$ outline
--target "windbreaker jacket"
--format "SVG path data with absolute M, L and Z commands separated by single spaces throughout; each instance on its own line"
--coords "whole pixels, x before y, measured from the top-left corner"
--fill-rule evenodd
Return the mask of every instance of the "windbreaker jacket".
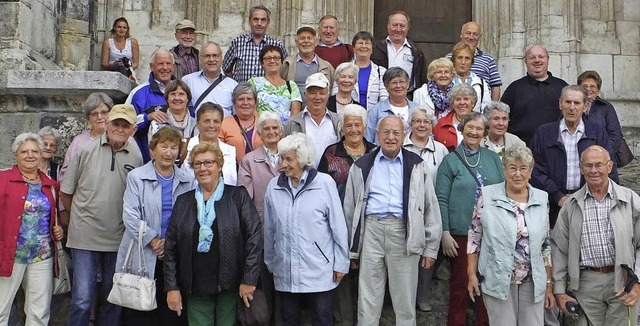
M 348 240 L 346 224 L 335 183 L 331 177 L 314 169 L 310 169 L 305 183 L 300 191 L 294 196 L 289 186 L 289 178 L 282 173 L 277 177 L 271 180 L 267 188 L 265 199 L 264 232 L 264 260 L 269 271 L 273 273 L 275 289 L 282 292 L 303 293 L 325 292 L 334 289 L 339 284 L 333 281 L 333 272 L 348 273 L 350 264 L 348 253 Z
M 436 259 L 439 248 L 442 232 L 442 225 L 439 206 L 432 183 L 428 176 L 426 164 L 418 155 L 402 148 L 403 166 L 403 218 L 406 224 L 407 231 L 405 253 L 407 255 L 415 254 Z M 365 212 L 367 199 L 369 194 L 371 179 L 371 172 L 376 156 L 379 152 L 379 148 L 359 158 L 351 167 L 345 191 L 344 210 L 350 234 L 350 257 L 358 260 L 362 249 L 364 230 L 366 226 Z

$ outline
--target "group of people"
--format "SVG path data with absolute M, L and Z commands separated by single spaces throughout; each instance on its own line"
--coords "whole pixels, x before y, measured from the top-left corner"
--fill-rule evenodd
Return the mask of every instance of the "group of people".
M 450 260 L 448 325 L 466 325 L 469 300 L 474 301 L 476 325 L 559 325 L 559 311 L 595 325 L 636 324 L 640 286 L 634 277 L 640 252 L 640 197 L 617 183 L 618 151 L 624 141 L 614 107 L 598 95 L 603 82 L 596 71 L 584 71 L 572 86 L 548 72 L 549 55 L 542 45 L 532 45 L 524 55 L 527 75 L 511 84 L 501 96 L 501 81 L 494 58 L 477 48 L 482 31 L 476 22 L 466 23 L 452 52 L 427 64 L 423 53 L 407 37 L 410 15 L 401 11 L 388 16 L 388 38 L 376 41 L 368 31 L 357 32 L 350 45 L 339 39 L 338 18 L 323 16 L 317 29 L 304 25 L 296 31 L 297 54 L 289 55 L 280 41 L 266 34 L 271 13 L 265 6 L 254 6 L 249 13 L 250 33 L 236 37 L 224 57 L 219 45 L 210 41 L 195 50 L 195 25 L 186 19 L 176 25 L 177 47 L 152 53 L 149 80 L 132 91 L 125 104 L 115 105 L 105 93 L 90 94 L 83 106 L 90 129 L 74 138 L 60 167 L 51 161 L 61 136 L 51 127 L 17 136 L 12 147 L 17 165 L 0 173 L 0 208 L 3 227 L 0 236 L 0 298 L 0 324 L 6 324 L 17 288 L 24 287 L 26 324 L 46 324 L 49 320 L 53 278 L 58 274 L 56 242 L 64 241 L 71 254 L 72 285 L 68 324 L 135 325 L 234 325 L 237 305 L 250 307 L 261 289 L 268 309 L 266 324 L 301 325 L 305 306 L 314 325 L 378 325 L 388 284 L 397 325 L 416 325 L 416 311 L 431 311 L 433 272 Z M 156 280 L 158 309 L 148 312 L 126 309 L 106 301 L 115 271 L 144 271 Z M 103 48 L 103 68 L 119 70 L 123 63 L 113 52 L 131 50 L 133 69 L 138 63 L 137 43 L 129 37 L 127 21 L 119 18 Z M 129 254 L 142 241 L 144 256 Z

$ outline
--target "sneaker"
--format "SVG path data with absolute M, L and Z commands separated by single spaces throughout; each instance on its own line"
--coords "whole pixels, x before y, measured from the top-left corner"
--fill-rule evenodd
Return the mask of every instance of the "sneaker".
M 417 307 L 419 311 L 424 312 L 430 312 L 432 311 L 432 307 L 427 303 L 417 303 Z

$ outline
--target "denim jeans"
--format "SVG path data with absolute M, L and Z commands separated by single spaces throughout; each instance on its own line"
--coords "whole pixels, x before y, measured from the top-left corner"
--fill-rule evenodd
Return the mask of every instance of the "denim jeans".
M 97 297 L 99 303 L 97 320 L 99 325 L 120 325 L 121 307 L 110 303 L 106 300 L 112 287 L 112 282 L 117 256 L 117 252 L 101 252 L 78 249 L 72 249 L 73 264 L 72 295 L 69 312 L 68 326 L 84 326 L 89 324 L 92 303 L 97 284 L 97 275 L 99 266 L 102 265 L 103 269 L 102 285 L 99 293 Z

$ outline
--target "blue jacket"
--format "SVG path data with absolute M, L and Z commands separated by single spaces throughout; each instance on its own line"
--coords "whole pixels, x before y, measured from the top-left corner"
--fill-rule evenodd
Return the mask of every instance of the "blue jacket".
M 142 154 L 144 163 L 150 162 L 150 153 L 148 145 L 148 132 L 150 123 L 146 111 L 153 107 L 159 107 L 167 104 L 164 95 L 156 82 L 152 73 L 149 73 L 149 82 L 142 84 L 132 91 L 131 99 L 130 103 L 135 107 L 137 115 L 137 130 L 134 137 Z
M 346 223 L 335 182 L 329 175 L 309 169 L 305 184 L 294 198 L 286 176 L 282 173 L 269 182 L 265 197 L 264 226 L 264 261 L 269 271 L 273 273 L 275 289 L 282 292 L 303 293 L 324 292 L 334 289 L 339 284 L 333 281 L 333 271 L 348 273 L 350 262 L 348 254 L 348 236 Z
M 505 182 L 482 187 L 484 203 L 480 219 L 483 229 L 478 264 L 478 273 L 485 277 L 481 284 L 481 289 L 483 293 L 501 300 L 507 300 L 510 294 L 511 278 L 514 264 L 517 230 L 517 221 L 514 209 L 514 202 L 506 196 Z M 529 186 L 529 197 L 524 216 L 529 235 L 528 241 L 531 263 L 531 272 L 534 285 L 534 302 L 539 302 L 545 297 L 547 275 L 542 255 L 544 241 L 549 237 L 548 218 L 548 198 L 546 193 L 542 191 Z
M 136 251 L 138 244 L 138 235 L 140 223 L 144 223 L 143 235 L 142 237 L 147 270 L 150 277 L 154 275 L 155 271 L 156 257 L 150 245 L 151 240 L 161 235 L 162 213 L 162 187 L 157 178 L 152 161 L 131 171 L 127 176 L 127 186 L 124 194 L 123 219 L 125 230 L 118 252 L 116 266 L 116 271 L 120 273 L 123 269 L 128 248 L 132 244 L 134 249 L 131 257 L 132 265 L 132 271 L 137 271 L 141 265 L 140 258 Z M 178 196 L 195 188 L 196 182 L 188 173 L 174 165 L 174 178 L 172 196 L 172 206 Z
M 534 187 L 545 191 L 549 194 L 551 227 L 553 227 L 559 211 L 558 203 L 563 196 L 567 194 L 566 184 L 567 174 L 567 165 L 566 154 L 559 129 L 561 119 L 556 121 L 544 124 L 538 128 L 531 143 L 531 147 L 535 162 L 531 183 Z M 583 119 L 585 127 L 585 133 L 578 142 L 578 153 L 580 154 L 588 147 L 594 145 L 598 145 L 607 149 L 612 159 L 615 153 L 612 148 L 611 142 L 603 125 L 590 122 L 589 120 Z M 615 165 L 609 177 L 616 182 L 618 182 L 618 174 Z M 581 176 L 580 186 L 584 185 L 585 181 Z
M 390 115 L 394 115 L 391 109 L 389 99 L 385 99 L 374 106 L 368 110 L 367 116 L 367 126 L 365 134 L 365 138 L 370 142 L 379 145 L 379 142 L 376 136 L 376 130 L 378 121 L 385 117 Z M 418 106 L 418 104 L 407 99 L 409 110 L 410 110 L 414 107 Z
M 585 120 L 603 125 L 606 130 L 612 144 L 612 148 L 614 153 L 619 149 L 623 139 L 620 123 L 616 112 L 611 103 L 599 97 L 596 97 L 591 106 L 589 114 L 583 116 Z

